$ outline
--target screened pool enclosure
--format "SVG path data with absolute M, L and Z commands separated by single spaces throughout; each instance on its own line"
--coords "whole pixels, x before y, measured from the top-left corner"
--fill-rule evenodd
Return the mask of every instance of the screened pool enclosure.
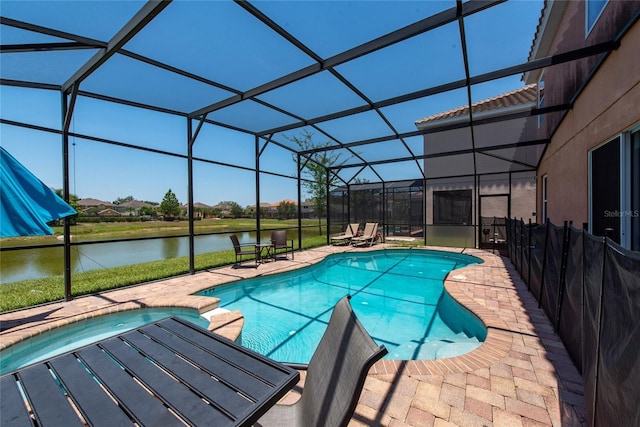
M 302 216 L 313 195 L 308 189 L 312 164 L 322 171 L 327 223 L 322 234 L 341 232 L 348 223 L 378 222 L 381 238 L 408 237 L 424 244 L 479 247 L 495 238 L 493 218 L 515 217 L 535 220 L 535 171 L 551 135 L 538 124 L 548 119 L 556 123 L 570 107 L 579 89 L 566 93 L 561 103 L 545 105 L 542 87 L 523 88 L 522 73 L 608 54 L 618 46 L 611 41 L 533 61 L 528 60 L 543 1 L 393 1 L 319 2 L 177 1 L 3 1 L 1 8 L 1 113 L 2 145 L 51 187 L 60 188 L 67 202 L 71 194 L 99 201 L 133 194 L 137 199 L 158 201 L 171 188 L 185 208 L 188 233 L 176 237 L 186 238 L 190 272 L 195 272 L 194 256 L 207 250 L 199 245 L 196 214 L 198 203 L 230 200 L 257 207 L 289 198 L 296 204 L 298 222 L 286 227 L 302 248 Z M 66 296 L 71 296 L 72 249 L 88 243 L 74 241 L 72 224 L 67 220 L 62 238 L 35 248 L 63 253 Z M 257 214 L 251 231 L 258 238 L 266 230 Z M 3 255 L 24 249 L 3 243 Z

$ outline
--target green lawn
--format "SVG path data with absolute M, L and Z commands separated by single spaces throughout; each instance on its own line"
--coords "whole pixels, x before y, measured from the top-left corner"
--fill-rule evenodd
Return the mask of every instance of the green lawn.
M 79 238 L 102 239 L 155 236 L 160 235 L 167 236 L 189 234 L 188 221 L 176 221 L 172 222 L 160 221 L 144 221 L 146 222 L 120 223 L 79 223 L 71 228 L 71 234 Z M 255 219 L 249 218 L 241 218 L 237 219 L 207 219 L 194 222 L 195 234 L 248 230 L 254 230 L 256 225 Z M 297 220 L 261 219 L 261 229 L 297 227 Z M 306 219 L 302 221 L 303 227 L 319 225 L 317 219 Z M 63 234 L 63 227 L 53 227 L 56 234 Z M 325 220 L 321 224 L 325 226 Z
M 72 291 L 74 296 L 83 295 L 130 285 L 142 283 L 188 273 L 189 269 L 189 263 L 188 256 L 139 264 L 76 273 L 72 274 Z M 64 277 L 60 275 L 39 279 L 27 280 L 0 285 L 0 312 L 11 310 L 63 299 L 64 295 Z M 232 264 L 235 260 L 234 250 L 224 250 L 195 256 L 195 270 L 203 270 Z M 322 235 L 303 238 L 302 248 L 308 248 L 326 245 L 326 237 Z M 112 228 L 106 227 L 109 233 L 114 232 Z M 282 222 L 278 222 L 282 228 Z

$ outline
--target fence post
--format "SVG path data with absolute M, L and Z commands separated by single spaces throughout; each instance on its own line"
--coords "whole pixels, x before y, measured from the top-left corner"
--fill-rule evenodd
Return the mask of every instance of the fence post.
M 598 312 L 597 334 L 595 370 L 594 383 L 594 397 L 592 405 L 593 405 L 593 418 L 590 425 L 595 426 L 596 413 L 597 409 L 598 381 L 599 383 L 600 353 L 600 346 L 602 330 L 603 302 L 605 279 L 606 258 L 607 250 L 607 239 L 606 235 L 603 239 L 603 249 L 602 272 L 601 285 L 599 298 L 600 302 Z
M 519 263 L 520 269 L 519 273 L 522 275 L 522 270 L 523 250 L 524 247 L 523 242 L 523 237 L 524 233 L 523 230 L 524 226 L 524 222 L 522 218 L 520 220 L 520 253 L 519 255 L 520 259 Z
M 493 220 L 493 244 L 492 253 L 495 254 L 496 244 L 497 239 L 496 226 L 496 218 L 494 215 Z
M 531 218 L 529 218 L 528 239 L 528 262 L 527 283 L 527 287 L 530 292 L 531 265 L 531 254 L 533 245 L 531 244 L 532 228 L 532 223 Z
M 545 239 L 543 253 L 543 259 L 541 273 L 539 295 L 537 296 L 538 304 L 538 308 L 542 307 L 541 306 L 541 298 L 543 291 L 545 280 L 545 273 L 547 261 L 547 250 L 549 230 L 550 221 L 545 222 Z
M 506 234 L 507 244 L 507 252 L 510 259 L 511 259 L 511 237 L 510 222 L 509 218 L 505 217 Z
M 568 222 L 564 220 L 563 246 L 561 258 L 560 280 L 558 289 L 556 317 L 555 321 L 554 330 L 557 334 L 558 331 L 560 318 L 561 316 L 562 302 L 564 294 L 564 290 L 566 286 L 566 270 L 568 258 L 569 235 L 569 231 Z

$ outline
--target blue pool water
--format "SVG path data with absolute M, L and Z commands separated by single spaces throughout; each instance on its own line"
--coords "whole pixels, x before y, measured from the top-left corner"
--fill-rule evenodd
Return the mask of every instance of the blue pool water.
M 114 313 L 87 319 L 53 329 L 10 346 L 0 352 L 0 375 L 39 361 L 47 359 L 135 328 L 170 316 L 178 316 L 206 328 L 210 322 L 201 317 L 196 309 L 164 307 L 162 308 L 145 308 Z
M 478 347 L 486 338 L 486 329 L 480 320 L 450 297 L 444 290 L 443 279 L 452 270 L 483 261 L 472 256 L 435 251 L 406 249 L 337 254 L 328 257 L 319 264 L 296 271 L 242 281 L 201 291 L 197 294 L 220 298 L 220 307 L 230 310 L 240 310 L 246 319 L 240 340 L 243 345 L 279 361 L 299 363 L 308 363 L 327 325 L 332 308 L 339 299 L 347 294 L 352 295 L 351 304 L 359 319 L 374 339 L 388 348 L 388 359 L 412 360 L 446 358 L 466 353 Z

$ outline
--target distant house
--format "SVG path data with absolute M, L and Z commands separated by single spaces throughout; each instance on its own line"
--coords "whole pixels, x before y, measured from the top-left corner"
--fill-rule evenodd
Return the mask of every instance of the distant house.
M 537 170 L 537 210 L 540 223 L 549 220 L 557 225 L 570 220 L 577 228 L 586 223 L 589 231 L 596 235 L 605 235 L 610 228 L 613 240 L 630 249 L 640 250 L 640 24 L 637 17 L 640 1 L 588 1 L 574 2 L 547 0 L 545 4 L 529 57 L 530 61 L 577 49 L 588 48 L 613 40 L 620 45 L 610 52 L 566 63 L 557 64 L 524 74 L 525 82 L 539 85 L 537 100 L 540 107 L 571 104 L 566 113 L 551 113 L 539 117 L 538 130 L 540 137 L 550 139 Z M 575 97 L 576 88 L 582 88 Z
M 123 216 L 138 216 L 140 208 L 145 207 L 152 208 L 156 208 L 157 206 L 149 203 L 136 200 L 130 200 L 132 201 L 125 202 L 114 206 L 114 209 L 118 212 Z
M 293 205 L 295 208 L 293 215 L 295 217 L 297 217 L 297 202 L 294 201 L 290 199 L 285 199 L 270 205 L 267 209 L 267 215 L 275 218 L 280 216 L 279 211 L 280 205 L 284 203 L 288 203 Z
M 297 202 L 290 199 L 285 199 L 275 203 L 267 203 L 265 202 L 260 204 L 261 211 L 263 217 L 268 218 L 279 218 L 279 211 L 278 209 L 282 203 L 289 203 L 296 206 L 294 216 L 297 216 L 297 206 Z M 247 207 L 247 208 L 252 216 L 255 216 L 256 205 L 251 205 Z
M 100 212 L 107 210 L 113 210 L 115 205 L 113 203 L 91 198 L 87 198 L 83 199 L 80 199 L 76 202 L 79 208 L 80 214 L 88 216 L 94 216 L 99 215 Z M 116 215 L 120 215 L 118 212 L 114 211 Z
M 97 212 L 97 215 L 101 217 L 114 217 L 121 216 L 120 212 L 110 208 L 106 209 L 104 209 Z
M 205 219 L 213 216 L 212 211 L 212 207 L 206 204 L 199 202 L 195 202 L 193 206 L 194 210 L 194 218 Z M 188 209 L 188 206 L 186 206 L 185 209 Z
M 219 210 L 220 212 L 220 217 L 227 217 L 231 216 L 232 205 L 228 203 L 222 202 L 219 203 L 211 207 L 212 210 Z
M 314 208 L 315 203 L 315 199 L 307 199 L 301 203 L 301 217 L 304 218 L 310 218 L 317 217 Z

